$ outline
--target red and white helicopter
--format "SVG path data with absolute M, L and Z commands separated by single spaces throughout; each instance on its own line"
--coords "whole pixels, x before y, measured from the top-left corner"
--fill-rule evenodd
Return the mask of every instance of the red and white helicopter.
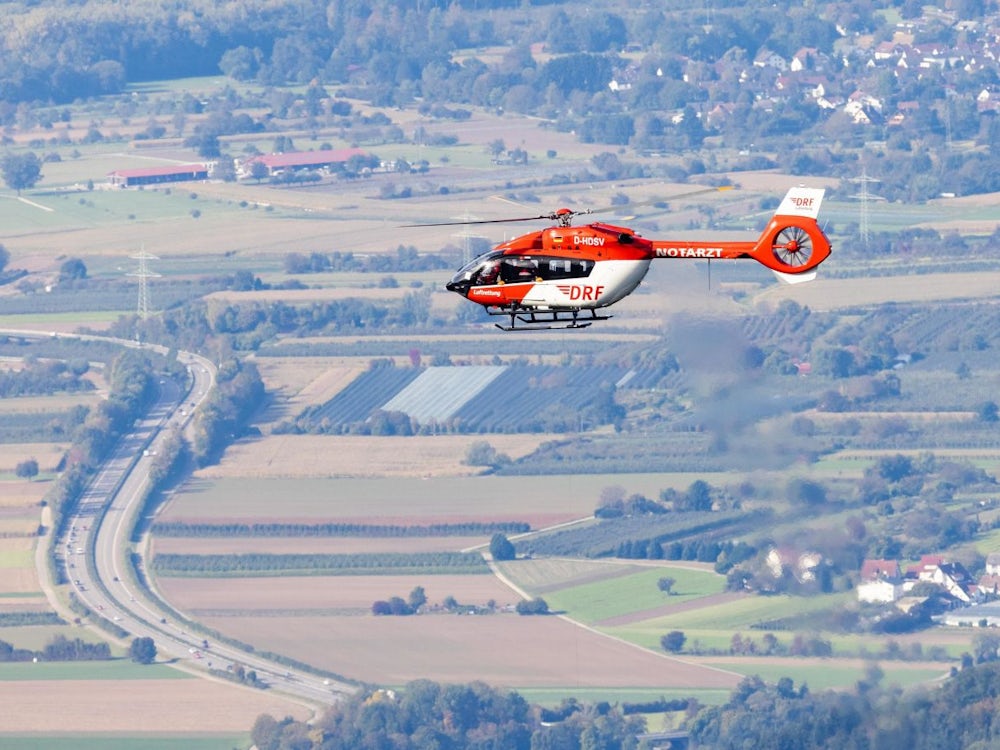
M 557 225 L 506 241 L 462 267 L 447 285 L 447 289 L 483 306 L 490 315 L 509 317 L 509 325 L 496 325 L 503 330 L 534 330 L 548 328 L 581 328 L 611 317 L 598 312 L 628 296 L 643 280 L 653 259 L 754 259 L 773 271 L 784 281 L 794 283 L 814 279 L 816 267 L 830 255 L 832 245 L 816 221 L 825 190 L 795 187 L 789 190 L 761 235 L 753 241 L 678 241 L 645 239 L 631 229 L 601 222 L 575 227 L 570 224 L 572 217 L 592 212 L 562 209 L 546 215 L 516 219 L 457 222 L 464 224 L 497 223 L 543 219 L 555 221 Z M 728 189 L 723 187 L 695 191 L 678 197 L 685 197 Z

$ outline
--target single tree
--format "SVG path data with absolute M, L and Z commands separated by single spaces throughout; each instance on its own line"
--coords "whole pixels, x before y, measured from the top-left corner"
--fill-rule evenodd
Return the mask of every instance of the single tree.
M 37 460 L 32 458 L 18 463 L 15 468 L 15 475 L 20 478 L 25 478 L 31 481 L 39 472 L 39 466 Z
M 250 170 L 250 176 L 258 182 L 266 178 L 270 175 L 270 170 L 266 163 L 260 160 L 256 160 L 251 163 Z
M 677 580 L 671 577 L 661 577 L 658 581 L 658 587 L 661 592 L 670 595 L 673 593 L 672 589 Z
M 408 604 L 413 612 L 417 612 L 427 601 L 427 597 L 424 588 L 421 586 L 416 586 L 410 593 L 408 597 Z
M 0 162 L 0 168 L 5 184 L 10 188 L 16 190 L 19 196 L 22 189 L 33 187 L 41 177 L 41 161 L 34 153 L 30 152 L 25 154 L 7 154 Z
M 495 561 L 506 561 L 515 559 L 516 555 L 516 551 L 514 546 L 504 534 L 498 532 L 493 535 L 490 545 L 490 551 L 491 555 Z
M 2 272 L 7 265 L 10 259 L 10 254 L 8 250 L 0 243 L 0 272 Z
M 492 466 L 496 460 L 497 452 L 488 441 L 483 440 L 481 441 L 475 441 L 469 445 L 464 460 L 465 464 L 471 466 Z
M 796 505 L 816 506 L 824 504 L 827 498 L 825 487 L 820 483 L 806 479 L 795 477 L 790 480 L 786 486 L 786 498 L 791 504 Z
M 1000 418 L 1000 411 L 996 402 L 991 401 L 987 401 L 977 406 L 977 416 L 980 421 L 990 423 L 997 422 Z M 0 255 L 0 260 L 2 260 L 2 255 Z
M 549 608 L 547 602 L 543 599 L 537 598 L 530 600 L 523 600 L 519 601 L 515 608 L 516 612 L 520 615 L 545 615 L 549 614 Z
M 129 656 L 135 662 L 141 664 L 150 664 L 155 661 L 157 654 L 157 650 L 154 641 L 151 637 L 136 637 L 131 643 L 129 650 Z
M 87 269 L 83 261 L 78 258 L 70 258 L 63 262 L 60 267 L 59 278 L 60 281 L 70 281 L 87 279 Z
M 686 640 L 686 636 L 683 632 L 674 630 L 668 633 L 661 638 L 661 645 L 664 650 L 673 653 L 677 653 L 681 651 Z

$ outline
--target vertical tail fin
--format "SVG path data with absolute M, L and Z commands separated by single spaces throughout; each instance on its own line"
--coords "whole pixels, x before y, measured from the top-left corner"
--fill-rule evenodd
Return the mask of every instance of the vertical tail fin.
M 799 186 L 789 190 L 775 213 L 776 216 L 799 216 L 813 219 L 817 219 L 821 204 L 825 193 L 825 189 L 819 188 L 810 188 Z

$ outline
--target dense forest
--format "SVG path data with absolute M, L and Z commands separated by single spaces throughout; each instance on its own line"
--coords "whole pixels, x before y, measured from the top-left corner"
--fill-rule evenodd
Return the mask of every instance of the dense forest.
M 974 665 L 971 659 L 942 686 L 906 692 L 882 685 L 882 671 L 873 663 L 853 691 L 815 693 L 785 677 L 770 685 L 755 677 L 744 679 L 723 705 L 701 708 L 693 701 L 686 703 L 686 714 L 677 714 L 695 746 L 707 750 L 798 748 L 802 750 L 867 750 L 871 748 L 903 748 L 925 750 L 995 747 L 1000 735 L 993 719 L 1000 708 L 1000 664 L 993 662 Z M 408 684 L 399 692 L 381 690 L 361 693 L 337 705 L 313 725 L 261 715 L 252 729 L 252 739 L 259 750 L 285 750 L 291 748 L 338 750 L 447 748 L 451 750 L 502 748 L 509 750 L 642 750 L 660 746 L 665 739 L 646 729 L 644 719 L 625 705 L 564 703 L 559 710 L 543 710 L 526 702 L 517 692 L 494 689 L 483 684 L 445 685 L 423 680 Z

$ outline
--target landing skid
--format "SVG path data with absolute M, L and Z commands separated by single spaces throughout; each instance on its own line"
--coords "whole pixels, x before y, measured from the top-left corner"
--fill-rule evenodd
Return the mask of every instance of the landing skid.
M 586 328 L 596 321 L 610 319 L 610 315 L 598 316 L 595 309 L 579 310 L 538 310 L 520 307 L 487 307 L 487 312 L 494 316 L 507 316 L 510 321 L 509 325 L 494 324 L 498 328 L 505 331 L 521 331 Z

